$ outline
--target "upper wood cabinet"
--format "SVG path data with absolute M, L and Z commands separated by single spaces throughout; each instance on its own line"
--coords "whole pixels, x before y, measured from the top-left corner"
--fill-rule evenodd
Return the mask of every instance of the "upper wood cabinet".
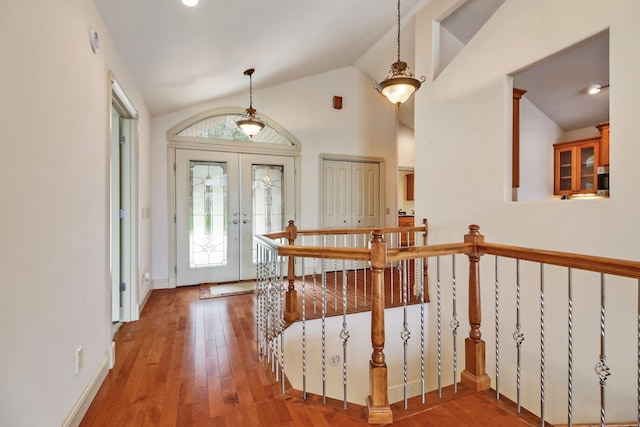
M 600 137 L 558 143 L 554 144 L 554 195 L 594 193 L 598 190 L 597 170 L 599 166 L 609 166 L 609 122 L 596 126 L 600 132 Z
M 554 144 L 555 166 L 554 194 L 558 195 L 567 193 L 571 194 L 588 193 L 597 191 L 597 173 L 599 150 L 599 138 L 591 139 Z
M 406 194 L 406 200 L 411 201 L 415 200 L 414 199 L 414 175 L 413 173 L 411 174 L 407 174 L 406 177 L 406 188 L 405 186 Z

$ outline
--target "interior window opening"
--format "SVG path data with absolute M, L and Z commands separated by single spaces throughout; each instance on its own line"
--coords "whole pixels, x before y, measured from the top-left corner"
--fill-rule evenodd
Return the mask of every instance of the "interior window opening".
M 610 159 L 609 120 L 609 32 L 605 31 L 511 75 L 513 91 L 513 127 L 511 173 L 511 201 L 565 200 L 583 198 L 608 198 L 610 193 L 609 182 Z

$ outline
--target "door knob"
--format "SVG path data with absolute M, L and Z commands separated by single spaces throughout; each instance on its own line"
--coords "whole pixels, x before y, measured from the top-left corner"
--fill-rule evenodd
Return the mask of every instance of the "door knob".
M 231 221 L 234 223 L 232 224 L 238 224 L 238 220 L 233 219 L 235 220 Z
M 242 221 L 244 224 L 248 223 L 248 221 L 249 220 L 245 219 Z

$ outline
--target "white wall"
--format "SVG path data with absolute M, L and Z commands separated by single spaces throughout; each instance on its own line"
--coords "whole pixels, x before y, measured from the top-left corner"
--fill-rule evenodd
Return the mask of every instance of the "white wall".
M 304 228 L 317 228 L 319 223 L 318 212 L 319 207 L 318 190 L 319 173 L 318 168 L 319 153 L 382 157 L 385 161 L 385 205 L 390 212 L 382 217 L 385 224 L 395 224 L 397 168 L 395 107 L 373 89 L 373 81 L 353 67 L 346 67 L 271 87 L 253 91 L 254 106 L 260 114 L 276 122 L 292 134 L 301 144 L 301 164 L 300 169 L 302 188 L 300 194 L 302 211 L 298 213 L 297 226 Z M 156 287 L 167 286 L 170 266 L 168 240 L 169 223 L 168 218 L 167 131 L 180 122 L 197 114 L 219 107 L 245 107 L 248 100 L 246 92 L 238 95 L 154 118 L 152 128 L 153 152 L 153 267 L 152 276 Z M 343 96 L 343 107 L 340 111 L 332 108 L 333 95 Z
M 0 272 L 0 426 L 51 426 L 65 423 L 96 374 L 103 372 L 110 343 L 109 213 L 109 69 L 113 69 L 122 85 L 140 112 L 140 182 L 141 206 L 149 206 L 148 183 L 149 116 L 142 99 L 119 57 L 92 0 L 71 0 L 63 2 L 44 0 L 36 2 L 5 1 L 0 4 L 0 51 L 4 57 L 0 85 L 0 127 L 3 133 L 0 172 L 2 208 L 0 212 Z M 141 238 L 139 260 L 141 268 L 150 268 L 148 223 L 140 222 Z M 89 46 L 90 27 L 97 29 L 101 39 L 101 47 L 95 55 Z M 84 346 L 84 367 L 78 375 L 74 374 L 75 351 L 78 346 Z
M 554 186 L 554 153 L 553 144 L 559 141 L 563 131 L 550 119 L 532 103 L 524 97 L 520 101 L 520 185 L 517 200 L 521 202 L 526 201 L 539 201 L 553 198 Z
M 640 33 L 635 17 L 640 13 L 640 2 L 621 0 L 602 8 L 602 2 L 594 0 L 535 1 L 508 0 L 435 80 L 426 82 L 416 97 L 416 183 L 424 195 L 416 202 L 417 216 L 429 218 L 431 243 L 460 241 L 468 224 L 477 223 L 488 241 L 636 260 L 640 258 L 637 185 L 640 180 L 640 147 L 637 143 L 640 127 L 636 115 L 640 108 L 640 82 L 637 77 L 640 61 L 637 45 Z M 602 31 L 610 28 L 611 181 L 615 189 L 609 200 L 549 200 L 526 203 L 507 202 L 510 191 L 510 139 L 511 89 L 506 76 Z M 617 316 L 608 330 L 608 353 L 618 356 L 608 385 L 609 397 L 608 419 L 634 419 L 636 359 L 633 347 L 636 337 L 634 314 L 637 301 L 637 282 L 614 284 L 608 294 L 610 308 Z M 597 320 L 599 313 L 597 287 L 585 284 L 578 295 L 581 323 L 588 316 L 596 322 L 589 321 L 591 339 L 579 347 L 575 370 L 589 379 L 589 390 L 578 382 L 580 397 L 574 401 L 576 411 L 598 422 L 598 385 L 592 370 L 597 361 Z M 431 70 L 432 21 L 450 7 L 454 0 L 435 0 L 416 17 L 416 71 Z M 537 355 L 539 343 L 535 332 L 538 328 L 537 269 L 524 271 L 522 280 L 526 285 L 526 308 L 522 319 L 529 337 L 525 342 L 525 354 Z M 494 343 L 490 335 L 493 305 L 492 259 L 484 259 L 482 270 L 485 339 L 490 350 Z M 537 356 L 526 359 L 525 406 L 533 412 L 539 407 L 538 394 L 539 360 Z M 551 285 L 558 295 L 547 301 L 547 308 L 561 313 L 548 318 L 548 325 L 566 325 L 566 273 Z M 566 337 L 555 339 L 559 346 L 547 352 L 547 363 L 557 369 L 548 378 L 566 378 Z M 513 280 L 505 282 L 503 316 L 515 325 Z M 515 383 L 513 369 L 502 382 L 503 391 L 513 399 Z M 558 406 L 548 415 L 557 416 L 567 408 L 563 390 L 556 401 Z M 509 329 L 505 330 L 505 347 L 513 348 Z M 516 359 L 513 350 L 505 350 L 510 364 Z M 493 376 L 493 363 L 489 352 L 489 373 Z

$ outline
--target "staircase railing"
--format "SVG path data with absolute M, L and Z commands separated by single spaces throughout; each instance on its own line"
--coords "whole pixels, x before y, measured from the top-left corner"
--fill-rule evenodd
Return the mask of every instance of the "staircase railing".
M 389 373 L 385 352 L 385 339 L 391 332 L 385 328 L 385 310 L 395 292 L 389 285 L 395 282 L 403 317 L 399 333 L 404 352 L 402 364 L 405 410 L 409 395 L 421 395 L 423 404 L 430 377 L 437 376 L 437 388 L 441 394 L 445 365 L 453 371 L 450 381 L 457 387 L 458 380 L 477 391 L 489 389 L 493 380 L 497 398 L 502 397 L 501 384 L 512 378 L 505 373 L 506 358 L 515 353 L 514 371 L 516 387 L 504 386 L 504 394 L 516 402 L 520 412 L 521 401 L 545 423 L 549 389 L 546 373 L 549 356 L 548 328 L 545 322 L 550 312 L 545 296 L 545 280 L 553 280 L 554 295 L 557 289 L 557 271 L 547 272 L 545 266 L 562 266 L 567 272 L 566 349 L 567 353 L 566 402 L 568 426 L 573 424 L 575 396 L 574 350 L 577 339 L 584 332 L 576 333 L 572 271 L 596 272 L 601 278 L 598 334 L 600 340 L 595 379 L 600 389 L 600 421 L 605 425 L 605 389 L 611 369 L 607 364 L 605 341 L 606 333 L 605 277 L 614 277 L 617 291 L 629 284 L 619 282 L 622 278 L 631 278 L 636 288 L 640 285 L 640 263 L 636 262 L 486 243 L 476 224 L 471 226 L 462 243 L 427 245 L 427 226 L 425 220 L 422 227 L 367 230 L 297 230 L 292 221 L 284 232 L 258 236 L 258 343 L 261 353 L 267 356 L 285 391 L 284 356 L 286 324 L 302 318 L 303 388 L 306 396 L 306 321 L 310 307 L 306 301 L 310 286 L 319 284 L 322 331 L 322 393 L 324 398 L 326 389 L 325 317 L 327 310 L 328 277 L 333 278 L 334 311 L 342 310 L 343 320 L 340 336 L 343 346 L 342 360 L 345 409 L 347 404 L 347 355 L 347 344 L 352 334 L 347 325 L 347 310 L 354 303 L 346 301 L 348 283 L 354 280 L 366 285 L 361 294 L 362 298 L 369 296 L 370 322 L 369 394 L 366 400 L 368 421 L 373 424 L 393 423 L 393 414 L 389 400 Z M 522 364 L 523 359 L 531 360 L 531 348 L 525 345 L 524 321 L 530 321 L 533 306 L 539 313 L 539 355 L 539 369 L 535 376 L 539 385 L 539 409 L 531 399 L 532 370 Z M 485 339 L 481 331 L 482 321 L 481 302 L 493 304 L 495 329 L 487 338 L 495 350 L 491 375 L 487 371 L 487 355 Z M 640 358 L 640 296 L 635 310 L 637 347 L 635 352 L 636 410 L 640 421 Z M 464 368 L 458 377 L 457 329 L 466 320 L 470 327 L 464 345 Z M 482 256 L 495 254 L 495 265 L 484 273 L 485 281 L 495 281 L 495 288 L 482 293 L 480 266 Z M 538 302 L 523 301 L 521 293 L 531 294 L 530 273 L 532 262 L 539 266 Z M 458 296 L 457 282 L 460 276 L 468 280 L 467 313 L 458 313 Z M 508 321 L 515 322 L 514 347 L 506 351 L 500 340 Z M 409 351 L 413 316 L 419 316 L 420 344 Z M 429 301 L 429 282 L 436 288 L 436 310 L 429 310 L 430 322 L 425 321 L 425 303 Z M 414 233 L 422 237 L 422 246 L 409 246 L 401 233 Z M 412 382 L 408 373 L 411 358 L 408 351 L 417 356 L 417 381 Z M 443 334 L 444 309 L 451 310 L 451 336 Z M 514 259 L 515 271 L 500 272 L 499 259 Z M 508 305 L 509 311 L 501 310 L 502 293 L 515 296 L 515 307 Z M 451 278 L 441 280 L 441 261 L 450 258 Z M 468 270 L 457 271 L 455 258 L 465 254 L 469 261 Z M 520 282 L 521 262 L 527 264 L 527 283 Z M 419 314 L 407 315 L 410 302 L 419 304 Z M 425 323 L 435 323 L 435 334 L 427 334 Z M 443 360 L 443 346 L 452 352 L 451 359 Z M 425 357 L 438 367 L 431 370 L 425 368 Z M 427 269 L 430 258 L 435 258 L 437 268 Z M 418 383 L 420 390 L 409 393 L 412 384 Z M 302 304 L 298 307 L 298 290 L 303 293 Z M 435 342 L 427 348 L 425 335 Z M 363 238 L 363 231 L 371 234 L 368 240 Z M 558 392 L 552 391 L 553 401 L 557 400 Z M 584 383 L 582 371 L 579 375 L 579 384 Z M 524 385 L 528 395 L 520 396 Z M 554 357 L 553 373 L 558 370 Z M 559 328 L 554 324 L 554 339 Z

